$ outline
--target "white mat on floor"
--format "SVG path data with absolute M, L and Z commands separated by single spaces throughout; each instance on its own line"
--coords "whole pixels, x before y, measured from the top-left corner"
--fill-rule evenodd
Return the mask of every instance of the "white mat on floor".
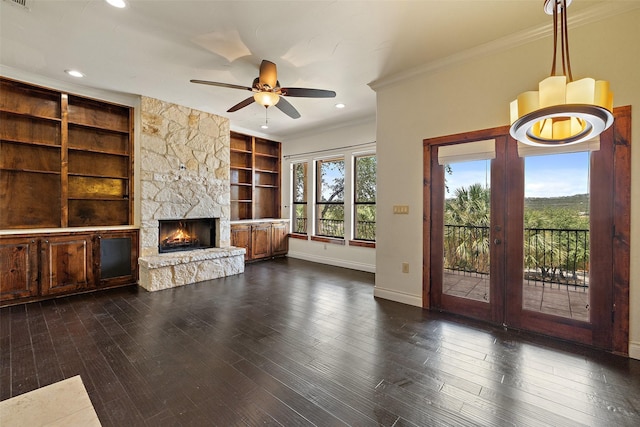
M 57 427 L 100 427 L 101 425 L 80 376 L 76 376 L 0 402 L 0 426 L 25 426 L 34 427 L 38 426 Z

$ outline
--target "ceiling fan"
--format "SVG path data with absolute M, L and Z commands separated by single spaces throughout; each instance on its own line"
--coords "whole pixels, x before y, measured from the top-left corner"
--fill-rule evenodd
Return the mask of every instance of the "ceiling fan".
M 318 89 L 304 88 L 282 88 L 277 78 L 277 68 L 275 63 L 263 59 L 260 66 L 259 76 L 255 78 L 251 87 L 237 85 L 203 80 L 197 80 L 193 79 L 189 82 L 228 88 L 246 90 L 253 92 L 253 96 L 246 99 L 231 107 L 227 112 L 234 112 L 255 102 L 267 108 L 273 105 L 292 118 L 296 119 L 300 117 L 300 113 L 287 101 L 282 97 L 331 98 L 337 96 L 334 91 Z

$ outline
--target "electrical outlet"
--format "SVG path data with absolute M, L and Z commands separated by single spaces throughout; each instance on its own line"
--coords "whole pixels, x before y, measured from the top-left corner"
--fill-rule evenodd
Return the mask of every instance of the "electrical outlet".
M 402 265 L 402 273 L 409 273 L 409 263 L 407 262 L 403 262 Z

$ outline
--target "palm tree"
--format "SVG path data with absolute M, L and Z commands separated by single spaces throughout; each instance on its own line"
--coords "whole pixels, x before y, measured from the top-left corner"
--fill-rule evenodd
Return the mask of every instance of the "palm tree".
M 471 185 L 467 188 L 463 187 L 457 188 L 454 192 L 454 198 L 446 201 L 445 206 L 445 222 L 447 226 L 445 230 L 445 267 L 460 270 L 489 273 L 489 241 L 488 230 L 490 222 L 490 189 L 482 186 L 482 184 L 477 183 Z

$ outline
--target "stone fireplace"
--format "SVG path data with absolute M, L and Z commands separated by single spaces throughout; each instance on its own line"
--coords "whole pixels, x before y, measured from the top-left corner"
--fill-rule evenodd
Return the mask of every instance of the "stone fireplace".
M 140 286 L 152 291 L 170 288 L 244 272 L 244 249 L 230 247 L 229 122 L 226 118 L 146 97 L 141 97 L 140 172 L 141 187 L 139 192 L 141 217 L 140 226 Z M 165 232 L 163 225 L 184 226 L 201 235 L 187 238 L 179 233 L 172 237 L 172 249 L 160 251 L 162 241 L 171 236 L 160 236 Z M 188 247 L 193 239 L 199 241 L 194 247 Z

